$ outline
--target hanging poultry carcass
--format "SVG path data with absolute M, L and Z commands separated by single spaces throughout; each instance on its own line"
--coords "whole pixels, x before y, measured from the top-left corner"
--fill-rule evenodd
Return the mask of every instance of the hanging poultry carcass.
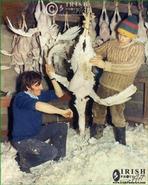
M 116 38 L 116 30 L 115 30 L 117 25 L 121 20 L 121 19 L 118 8 L 118 2 L 116 2 L 115 5 L 115 10 L 113 16 L 111 20 L 110 29 L 111 27 L 111 37 L 109 38 L 114 39 Z
M 96 17 L 92 10 L 91 4 L 88 2 L 84 4 L 85 6 L 85 10 L 88 9 L 86 10 L 90 11 L 90 17 L 91 17 L 89 29 L 89 33 L 92 43 L 93 47 L 95 47 L 97 45 L 96 40 L 97 35 L 96 30 L 96 25 L 97 25 L 96 21 Z
M 138 27 L 139 25 L 138 34 L 138 39 L 137 40 L 143 43 L 145 43 L 146 42 L 148 38 L 146 33 L 146 29 L 144 25 L 144 20 L 142 16 L 142 13 L 143 5 L 139 4 L 139 22 Z
M 68 55 L 70 51 L 71 47 L 73 47 L 73 46 L 75 42 L 74 40 L 78 35 L 80 31 L 80 27 L 79 26 L 75 26 L 70 28 L 63 33 L 58 33 L 57 37 L 52 44 L 46 51 L 46 56 L 48 55 L 48 60 L 49 62 L 53 62 L 54 64 L 56 73 L 61 75 L 63 76 L 67 76 L 67 72 L 64 68 L 64 64 L 61 62 L 65 62 L 63 61 L 66 60 L 68 64 Z M 65 73 L 62 73 L 63 72 Z
M 96 36 L 97 38 L 96 27 L 97 23 L 96 22 L 96 17 L 92 11 L 91 16 L 91 21 L 90 25 L 89 32 L 92 42 L 93 47 L 97 46 L 96 45 Z
M 145 49 L 146 63 L 148 63 L 147 60 L 148 62 L 148 37 L 147 32 L 148 26 L 145 22 L 144 24 L 144 20 L 142 16 L 143 4 L 140 4 L 139 2 L 139 22 L 138 27 L 139 25 L 138 34 L 138 38 L 136 40 L 141 42 L 145 45 Z
M 47 12 L 46 9 L 44 2 L 41 0 L 42 1 L 38 1 L 34 15 L 35 15 L 35 18 L 37 22 L 37 29 L 40 33 L 39 37 L 40 45 L 40 49 L 41 53 L 40 54 L 40 58 L 39 63 L 41 66 L 40 70 L 42 71 L 42 67 L 44 54 L 44 48 L 45 50 L 47 46 L 46 45 L 48 42 L 48 40 L 55 39 L 53 37 L 58 32 L 57 27 L 53 27 L 56 29 L 53 32 L 53 36 L 52 35 L 49 30 L 52 24 L 52 22 L 51 18 Z
M 55 54 L 53 56 L 54 66 L 55 72 L 60 75 L 67 76 L 67 70 L 68 72 L 67 68 L 67 64 L 66 66 L 67 62 L 64 60 L 68 60 L 67 59 L 66 55 L 62 56 Z M 65 16 L 64 27 L 63 32 L 67 31 L 70 27 L 68 17 L 68 12 L 66 12 Z M 68 43 L 67 44 L 68 47 L 66 48 L 70 48 L 69 44 L 72 43 L 73 46 L 73 41 L 71 41 Z M 66 52 L 69 53 L 69 51 Z
M 93 14 L 92 9 L 90 15 L 91 18 L 89 30 L 89 33 L 93 47 L 97 46 L 96 45 L 96 36 L 97 38 L 96 27 L 97 23 L 96 22 L 96 17 L 94 13 Z
M 96 39 L 96 42 L 98 46 L 102 44 L 104 42 L 105 42 L 110 39 L 110 32 L 109 23 L 109 19 L 107 14 L 106 5 L 105 7 L 106 2 L 104 0 L 103 2 L 103 6 L 102 11 L 100 16 L 99 25 L 99 35 Z
M 138 27 L 139 25 L 138 34 L 138 40 L 144 43 L 146 42 L 148 38 L 146 33 L 146 29 L 144 25 L 144 21 L 142 16 L 142 12 L 140 10 L 139 12 L 139 23 Z
M 63 38 L 64 39 L 64 33 L 66 36 L 66 34 L 68 35 L 69 33 L 69 40 L 64 40 L 59 39 L 57 43 L 56 39 L 55 42 L 53 46 L 53 47 L 49 48 L 49 54 L 47 54 L 53 57 L 55 72 L 60 75 L 65 76 L 67 76 L 68 75 L 69 67 L 68 61 L 71 55 L 72 54 L 70 54 L 73 47 L 75 43 L 75 40 L 74 40 L 77 36 L 80 30 L 79 27 L 75 27 L 71 29 L 68 21 L 68 13 L 66 12 L 65 16 L 65 20 L 63 32 L 62 36 Z M 54 48 L 55 45 L 63 45 L 65 51 L 64 55 L 60 55 L 56 53 L 53 53 L 53 52 L 52 48 Z M 70 33 L 71 31 L 73 32 L 72 34 Z M 67 32 L 65 31 L 70 30 Z
M 82 136 L 85 132 L 85 112 L 86 104 L 89 98 L 88 99 L 89 96 L 94 99 L 97 103 L 104 105 L 109 106 L 116 104 L 120 104 L 124 102 L 129 100 L 131 95 L 136 92 L 136 87 L 132 85 L 128 88 L 122 92 L 118 94 L 111 97 L 109 97 L 105 99 L 101 99 L 98 97 L 93 89 L 94 83 L 95 83 L 94 78 L 94 74 L 92 71 L 92 67 L 89 61 L 96 55 L 92 46 L 91 38 L 90 38 L 88 30 L 89 30 L 90 18 L 90 13 L 86 13 L 88 14 L 84 14 L 85 19 L 84 24 L 84 30 L 79 39 L 79 41 L 76 46 L 73 54 L 71 60 L 71 65 L 74 75 L 73 77 L 69 82 L 66 77 L 63 77 L 53 73 L 53 77 L 62 84 L 70 90 L 76 97 L 75 106 L 77 110 L 79 117 L 79 131 Z M 51 62 L 51 55 L 47 61 L 50 65 Z
M 147 66 L 148 64 L 148 38 L 145 44 L 145 51 L 146 61 Z M 145 26 L 146 26 L 148 32 L 148 22 L 145 22 Z

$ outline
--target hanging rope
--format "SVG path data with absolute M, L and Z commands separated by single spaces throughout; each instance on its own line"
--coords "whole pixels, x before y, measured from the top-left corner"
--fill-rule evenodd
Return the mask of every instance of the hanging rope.
M 68 12 L 66 12 L 65 17 L 64 30 L 62 31 L 67 31 L 65 30 L 69 29 L 70 25 L 69 27 L 68 14 Z
M 132 15 L 131 9 L 131 5 L 132 5 L 130 1 L 128 3 L 128 15 Z

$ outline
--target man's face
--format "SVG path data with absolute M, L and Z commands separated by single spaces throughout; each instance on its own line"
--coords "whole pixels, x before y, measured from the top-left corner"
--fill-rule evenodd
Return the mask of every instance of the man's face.
M 125 45 L 130 43 L 132 40 L 132 39 L 126 36 L 119 33 L 118 34 L 118 39 L 120 43 L 124 45 L 125 43 Z
M 29 88 L 27 88 L 29 92 L 31 92 L 33 95 L 38 96 L 41 94 L 41 90 L 43 89 L 42 83 L 37 82 L 34 84 Z

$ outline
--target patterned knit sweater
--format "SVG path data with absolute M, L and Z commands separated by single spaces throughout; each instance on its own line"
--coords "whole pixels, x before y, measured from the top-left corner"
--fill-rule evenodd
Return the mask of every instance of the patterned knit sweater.
M 97 55 L 100 55 L 106 60 L 105 65 L 104 71 L 100 79 L 100 84 L 108 88 L 113 89 L 120 92 L 121 91 L 133 83 L 136 75 L 142 63 L 144 63 L 144 45 L 141 43 L 136 42 L 132 42 L 129 44 L 125 46 L 121 46 L 117 40 L 112 40 L 105 43 L 95 50 Z

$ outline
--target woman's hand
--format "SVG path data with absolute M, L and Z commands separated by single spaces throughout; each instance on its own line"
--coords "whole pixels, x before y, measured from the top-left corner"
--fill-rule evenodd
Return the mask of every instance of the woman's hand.
M 71 109 L 65 109 L 67 110 L 63 110 L 62 116 L 66 118 L 72 118 L 73 117 L 73 113 Z
M 51 78 L 54 73 L 55 75 L 55 70 L 52 64 L 48 65 L 50 64 L 45 64 L 45 67 L 47 75 Z

